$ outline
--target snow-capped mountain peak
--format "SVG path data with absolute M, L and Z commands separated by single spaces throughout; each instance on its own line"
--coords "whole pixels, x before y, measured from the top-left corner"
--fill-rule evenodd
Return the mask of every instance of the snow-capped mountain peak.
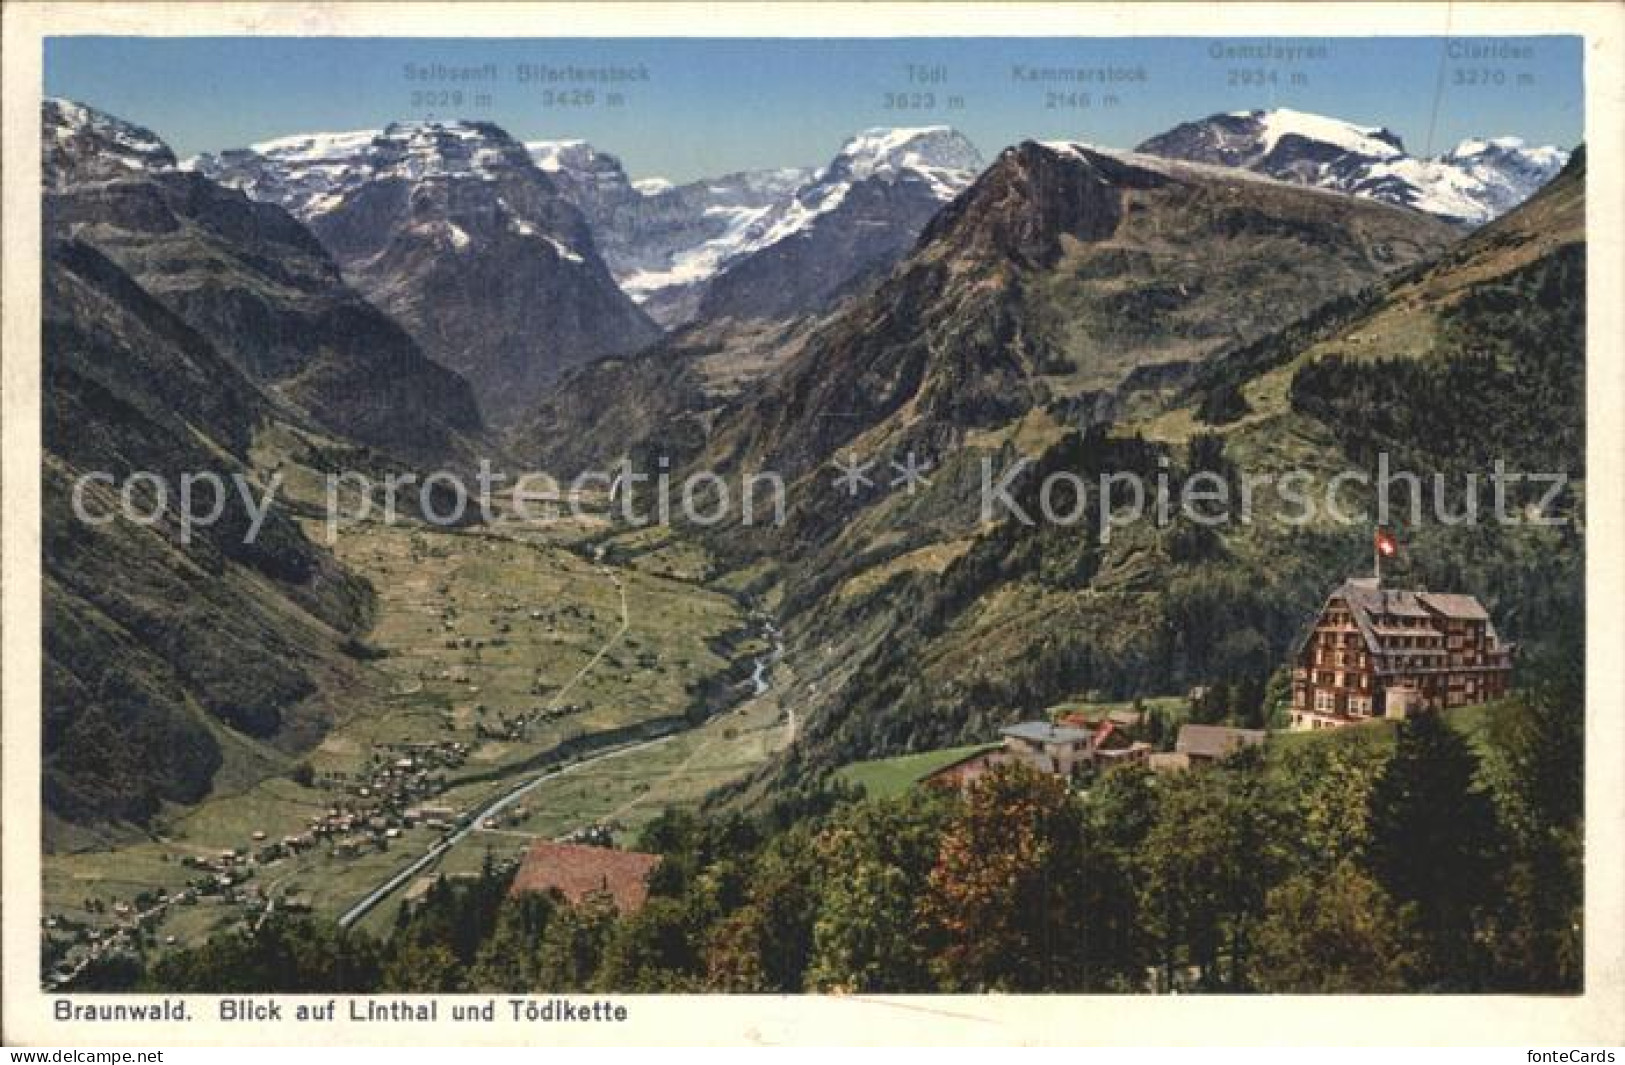
M 547 172 L 557 172 L 566 168 L 579 169 L 592 168 L 598 161 L 601 155 L 588 141 L 577 139 L 544 141 L 528 141 L 523 144 L 538 167 Z
M 371 145 L 379 176 L 403 176 L 417 181 L 425 177 L 452 176 L 473 176 L 488 179 L 500 171 L 525 167 L 529 160 L 523 146 L 498 127 L 488 123 L 460 122 L 430 122 L 391 123 Z
M 196 158 L 183 164 L 259 200 L 278 203 L 303 220 L 319 228 L 336 215 L 351 217 L 346 198 L 382 182 L 403 182 L 412 187 L 414 210 L 421 213 L 402 230 L 458 252 L 485 247 L 485 240 L 506 233 L 545 243 L 559 260 L 582 265 L 588 258 L 581 249 L 591 241 L 579 215 L 562 202 L 557 186 L 539 175 L 529 150 L 496 125 L 477 121 L 398 121 L 382 129 L 294 134 Z M 567 147 L 583 159 L 594 159 L 591 147 L 583 142 L 560 142 L 554 155 L 563 155 Z M 608 156 L 598 156 L 618 171 L 619 164 Z
M 1490 139 L 1468 138 L 1460 142 L 1447 156 L 1451 158 L 1465 158 L 1485 154 L 1496 150 L 1507 151 L 1517 151 L 1525 148 L 1525 143 L 1522 138 L 1508 136 Z
M 319 164 L 341 162 L 356 158 L 381 134 L 379 129 L 343 132 L 322 132 L 298 134 L 254 144 L 248 149 L 263 156 L 287 163 Z
M 1225 166 L 1244 167 L 1282 177 L 1295 172 L 1302 183 L 1318 183 L 1307 180 L 1310 169 L 1348 157 L 1377 162 L 1406 155 L 1401 138 L 1384 128 L 1355 124 L 1345 120 L 1288 109 L 1234 111 L 1183 124 L 1140 145 L 1144 153 Z
M 488 418 L 497 421 L 519 415 L 559 373 L 580 361 L 637 350 L 658 336 L 658 329 L 617 286 L 597 248 L 588 219 L 566 194 L 563 156 L 594 158 L 589 145 L 557 145 L 560 167 L 551 175 L 536 164 L 526 146 L 489 121 L 413 121 L 393 122 L 382 129 L 298 134 L 197 158 L 192 164 L 199 172 L 259 200 L 277 203 L 299 217 L 336 260 L 348 281 L 399 322 L 431 358 L 466 377 Z M 612 157 L 600 157 L 612 171 L 620 172 Z
M 1557 147 L 1529 148 L 1517 137 L 1470 138 L 1443 155 L 1424 159 L 1408 154 L 1400 137 L 1387 129 L 1289 109 L 1234 111 L 1183 124 L 1140 144 L 1140 152 L 1191 162 L 1242 168 L 1282 180 L 1334 190 L 1407 207 L 1455 221 L 1481 225 L 1522 202 L 1558 173 L 1569 155 Z
M 787 168 L 742 172 L 680 185 L 655 177 L 631 181 L 616 158 L 579 139 L 526 142 L 532 159 L 585 214 L 621 287 L 664 322 L 676 323 L 693 314 L 711 282 L 739 262 L 823 224 L 839 229 L 846 214 L 863 233 L 861 241 L 830 240 L 850 251 L 861 247 L 864 266 L 892 253 L 888 239 L 901 246 L 913 238 L 924 219 L 970 184 L 982 168 L 982 159 L 968 139 L 948 126 L 869 129 L 848 137 L 828 163 L 819 169 Z M 824 263 L 831 277 L 850 274 L 849 264 Z
M 549 177 L 562 194 L 579 208 L 595 224 L 609 211 L 638 198 L 640 194 L 632 185 L 619 159 L 583 139 L 526 141 L 524 147 L 533 163 Z
M 1528 147 L 1522 138 L 1506 136 L 1489 139 L 1469 138 L 1462 141 L 1443 158 L 1457 163 L 1494 161 L 1531 168 L 1552 176 L 1565 165 L 1569 153 L 1553 146 Z
M 971 184 L 984 165 L 974 145 L 961 134 L 947 126 L 911 128 L 872 128 L 848 138 L 832 161 L 797 191 L 792 202 L 763 234 L 757 246 L 762 248 L 785 238 L 839 207 L 854 184 L 873 179 L 891 183 L 912 179 L 925 182 L 933 199 L 945 203 Z
M 1265 156 L 1275 151 L 1287 138 L 1296 138 L 1302 141 L 1332 146 L 1345 151 L 1376 159 L 1392 158 L 1406 153 L 1399 138 L 1385 128 L 1362 126 L 1334 118 L 1284 108 L 1265 111 L 1237 112 L 1232 116 L 1248 118 L 1260 124 L 1260 149 Z
M 394 178 L 417 182 L 437 178 L 466 177 L 489 181 L 529 165 L 525 149 L 498 127 L 484 122 L 395 122 L 380 130 L 302 133 L 259 142 L 246 148 L 199 155 L 183 164 L 229 186 L 240 188 L 254 198 L 278 203 L 306 222 L 335 208 L 345 195 L 370 182 Z
M 702 316 L 753 318 L 785 317 L 823 307 L 860 278 L 875 276 L 907 251 L 931 217 L 974 182 L 984 165 L 973 143 L 949 126 L 910 128 L 872 128 L 848 138 L 831 161 L 798 188 L 788 201 L 773 206 L 742 231 L 742 239 L 711 281 L 699 308 Z M 803 291 L 796 293 L 792 278 L 801 280 Z
M 297 134 L 256 143 L 246 148 L 202 154 L 182 162 L 183 169 L 196 170 L 255 199 L 279 203 L 297 217 L 307 221 L 337 204 L 344 194 L 368 179 L 373 171 L 368 151 L 383 132 L 377 129 L 340 132 L 320 132 Z

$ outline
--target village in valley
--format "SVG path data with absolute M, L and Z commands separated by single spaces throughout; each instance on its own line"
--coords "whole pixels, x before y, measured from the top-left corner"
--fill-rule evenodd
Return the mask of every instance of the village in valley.
M 46 987 L 71 986 L 86 970 L 132 952 L 182 950 L 224 930 L 259 928 L 276 915 L 307 914 L 381 930 L 443 878 L 471 876 L 489 856 L 511 870 L 533 840 L 589 841 L 608 847 L 669 804 L 697 804 L 708 791 L 760 763 L 785 741 L 787 716 L 766 690 L 770 645 L 729 596 L 700 589 L 677 545 L 639 531 L 602 540 L 606 525 L 591 517 L 543 536 L 499 528 L 480 538 L 423 529 L 357 526 L 340 543 L 347 556 L 376 575 L 391 597 L 375 639 L 391 652 L 377 663 L 386 694 L 286 771 L 240 796 L 221 796 L 148 839 L 111 852 L 49 858 L 41 939 Z M 723 671 L 710 719 L 691 729 L 682 712 L 706 675 Z M 717 653 L 726 647 L 740 659 L 733 668 Z

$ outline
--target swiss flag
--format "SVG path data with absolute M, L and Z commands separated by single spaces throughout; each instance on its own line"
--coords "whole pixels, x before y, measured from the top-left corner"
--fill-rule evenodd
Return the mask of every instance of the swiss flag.
M 1392 534 L 1385 529 L 1379 527 L 1375 533 L 1375 548 L 1379 555 L 1385 558 L 1390 558 L 1396 556 L 1398 549 L 1398 543 Z

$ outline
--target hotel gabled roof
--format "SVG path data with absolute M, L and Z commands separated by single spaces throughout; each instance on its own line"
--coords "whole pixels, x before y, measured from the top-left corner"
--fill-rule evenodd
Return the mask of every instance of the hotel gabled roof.
M 1472 620 L 1485 622 L 1488 636 L 1496 644 L 1501 643 L 1487 611 L 1474 595 L 1459 593 L 1437 593 L 1420 590 L 1389 589 L 1382 587 L 1376 578 L 1348 578 L 1329 595 L 1326 605 L 1337 599 L 1344 600 L 1367 648 L 1373 653 L 1382 653 L 1384 648 L 1379 637 L 1381 626 L 1378 619 L 1385 616 L 1431 619 Z M 1311 625 L 1295 648 L 1294 655 L 1301 653 Z

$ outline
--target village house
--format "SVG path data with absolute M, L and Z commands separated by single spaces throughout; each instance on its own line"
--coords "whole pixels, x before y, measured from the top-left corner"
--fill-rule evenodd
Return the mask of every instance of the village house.
M 1174 751 L 1152 753 L 1146 761 L 1153 773 L 1179 772 L 1220 761 L 1246 748 L 1264 743 L 1269 734 L 1265 730 L 1237 728 L 1228 726 L 1187 724 L 1180 727 Z
M 1092 741 L 1092 755 L 1097 768 L 1104 769 L 1121 765 L 1146 763 L 1152 750 L 1151 744 L 1141 741 L 1132 740 L 1119 722 L 1108 718 L 1096 727 Z
M 418 908 L 425 902 L 440 879 L 439 873 L 417 877 L 402 895 L 402 908 L 409 912 Z
M 1042 773 L 1070 778 L 1083 770 L 1146 762 L 1151 745 L 1130 739 L 1124 730 L 1108 718 L 1089 728 L 1043 721 L 1026 721 L 1002 728 L 1003 746 L 971 753 L 953 763 L 940 767 L 923 780 L 927 784 L 964 789 L 982 775 L 1000 765 L 1023 764 Z
M 638 911 L 647 899 L 649 877 L 661 860 L 659 855 L 601 847 L 541 841 L 534 842 L 527 852 L 513 880 L 509 895 L 556 891 L 574 905 L 594 896 L 608 895 L 622 916 Z
M 1044 722 L 1023 722 L 1000 730 L 1004 739 L 1003 760 L 1022 762 L 1039 771 L 1069 777 L 1082 768 L 1107 768 L 1111 766 L 1145 761 L 1150 751 L 1150 744 L 1131 740 L 1123 729 L 1108 717 L 1090 728 Z
M 972 751 L 950 763 L 939 767 L 924 777 L 920 783 L 930 786 L 962 791 L 968 789 L 973 782 L 997 766 L 1003 755 L 1002 749 L 996 746 Z
M 1092 760 L 1093 730 L 1059 725 L 1044 721 L 1027 721 L 1001 728 L 1000 733 L 1004 740 L 1005 761 L 1021 762 L 1041 772 L 1069 777 Z
M 1238 728 L 1215 725 L 1186 724 L 1181 727 L 1177 736 L 1174 754 L 1183 756 L 1189 765 L 1217 762 L 1244 748 L 1264 743 L 1268 735 L 1265 730 Z
M 1374 718 L 1403 718 L 1414 711 L 1478 704 L 1504 695 L 1510 686 L 1514 646 L 1501 640 L 1485 608 L 1472 595 L 1384 588 L 1379 578 L 1351 578 L 1334 590 L 1295 652 L 1291 728 L 1299 731 L 1337 727 Z

